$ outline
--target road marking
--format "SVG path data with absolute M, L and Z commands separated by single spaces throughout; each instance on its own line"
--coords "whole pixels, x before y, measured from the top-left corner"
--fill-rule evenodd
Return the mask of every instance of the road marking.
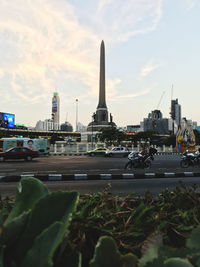
M 132 173 L 124 173 L 126 174 L 122 174 L 124 179 L 130 179 L 134 178 L 134 174 Z
M 82 179 L 87 180 L 88 179 L 88 175 L 86 174 L 74 174 L 74 179 L 77 180 L 84 180 Z
M 194 176 L 194 173 L 192 172 L 184 172 L 185 177 L 186 176 L 190 176 L 188 177 Z
M 107 180 L 108 179 L 112 179 L 112 174 L 100 174 L 100 179 Z
M 49 174 L 48 176 L 48 180 L 51 181 L 61 181 L 62 179 L 62 174 Z

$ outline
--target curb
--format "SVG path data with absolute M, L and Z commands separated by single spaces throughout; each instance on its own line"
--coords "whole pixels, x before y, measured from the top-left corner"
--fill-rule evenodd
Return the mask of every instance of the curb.
M 123 180 L 138 179 L 142 179 L 163 178 L 171 178 L 196 177 L 200 176 L 200 173 L 188 172 L 177 173 L 171 172 L 166 172 L 164 173 L 152 173 L 136 174 L 132 173 L 114 174 L 104 174 L 106 173 L 100 174 L 53 174 L 34 174 L 32 173 L 28 174 L 24 174 L 16 176 L 0 176 L 0 183 L 3 182 L 9 183 L 10 182 L 16 182 L 20 181 L 21 178 L 29 177 L 33 177 L 37 178 L 42 181 L 70 181 L 91 180 L 117 180 L 121 179 Z

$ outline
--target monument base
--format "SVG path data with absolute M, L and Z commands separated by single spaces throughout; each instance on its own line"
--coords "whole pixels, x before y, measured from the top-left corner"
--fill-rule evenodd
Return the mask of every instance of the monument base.
M 116 127 L 116 124 L 112 122 L 113 123 L 103 124 L 96 124 L 92 122 L 88 125 L 87 130 L 88 131 L 93 132 L 98 131 L 98 132 L 102 130 L 102 128 L 107 128 Z

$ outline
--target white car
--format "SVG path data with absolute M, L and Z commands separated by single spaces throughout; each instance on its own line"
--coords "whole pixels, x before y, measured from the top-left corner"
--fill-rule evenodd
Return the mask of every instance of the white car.
M 129 155 L 130 151 L 125 147 L 115 147 L 110 150 L 108 150 L 105 152 L 105 156 L 111 157 L 114 156 L 118 156 L 116 155 L 126 157 Z

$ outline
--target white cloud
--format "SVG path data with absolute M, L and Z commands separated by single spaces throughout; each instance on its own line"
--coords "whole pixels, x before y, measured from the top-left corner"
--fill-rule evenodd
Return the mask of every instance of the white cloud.
M 99 2 L 99 6 L 97 14 L 95 14 L 96 22 L 96 27 L 101 30 L 103 36 L 107 36 L 105 38 L 111 42 L 122 41 L 126 41 L 133 36 L 139 34 L 145 34 L 155 30 L 162 16 L 162 12 L 163 0 L 146 0 L 142 1 L 136 0 L 132 0 L 126 1 L 126 5 L 123 0 L 108 0 L 110 1 L 101 0 Z
M 0 71 L 0 79 L 4 76 L 4 72 L 1 68 Z
M 98 96 L 99 62 L 99 48 L 101 39 L 105 38 L 106 42 L 115 43 L 121 41 L 125 41 L 137 34 L 144 34 L 154 30 L 160 21 L 162 14 L 162 5 L 164 0 L 127 0 L 125 6 L 123 0 L 96 0 L 95 10 L 93 14 L 86 14 L 91 23 L 81 24 L 75 10 L 74 6 L 66 0 L 23 0 L 11 1 L 0 0 L 0 47 L 1 51 L 0 60 L 0 78 L 6 75 L 8 80 L 7 92 L 1 97 L 1 102 L 7 102 L 9 97 L 11 103 L 25 103 L 44 103 L 45 100 L 50 97 L 50 94 L 61 80 L 65 80 L 65 87 L 57 89 L 64 95 L 74 95 L 79 94 L 77 87 L 77 93 L 72 85 L 76 82 L 85 89 L 81 92 L 83 98 Z M 108 97 L 116 96 L 119 85 L 121 81 L 119 77 L 107 77 L 106 85 Z M 138 94 L 134 94 L 127 97 L 134 97 Z M 122 98 L 126 96 L 118 96 Z
M 131 99 L 141 96 L 148 94 L 151 90 L 149 89 L 147 89 L 140 92 L 131 94 L 117 95 L 116 95 L 110 100 L 115 101 L 119 101 L 121 99 Z
M 160 67 L 162 65 L 158 64 L 154 65 L 153 63 L 148 63 L 141 69 L 140 73 L 140 77 L 142 78 L 146 76 L 156 69 Z
M 11 90 L 17 98 L 24 99 L 28 101 L 38 100 L 39 98 L 43 99 L 55 86 L 59 71 L 62 70 L 67 76 L 81 81 L 90 88 L 94 88 L 94 84 L 96 84 L 98 75 L 96 61 L 94 54 L 99 41 L 96 35 L 89 30 L 79 24 L 70 4 L 63 0 L 53 1 L 41 0 L 29 1 L 20 0 L 12 2 L 0 0 L 1 7 L 0 14 L 0 39 L 3 47 L 7 47 L 7 51 L 4 51 L 7 55 L 0 56 L 1 61 L 0 66 L 5 72 L 9 74 L 10 80 Z M 96 76 L 90 74 L 96 72 Z
M 197 5 L 198 1 L 196 0 L 185 0 L 184 4 L 185 6 L 188 10 L 192 9 Z

